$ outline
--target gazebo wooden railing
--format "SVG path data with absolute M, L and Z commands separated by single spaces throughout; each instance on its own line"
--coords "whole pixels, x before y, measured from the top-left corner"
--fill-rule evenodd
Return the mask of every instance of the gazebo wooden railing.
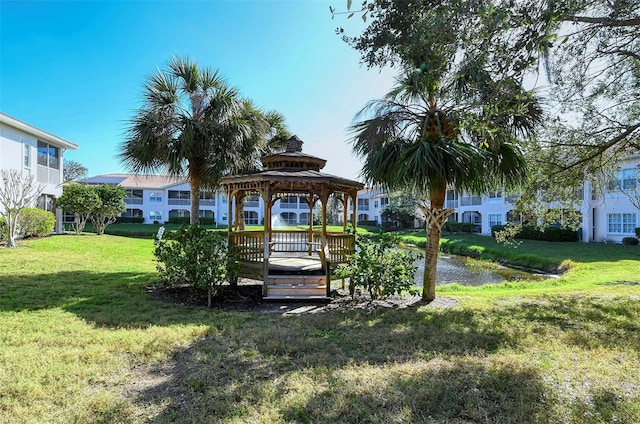
M 323 236 L 320 231 L 292 230 L 272 230 L 272 239 L 268 242 L 269 250 L 265 252 L 265 231 L 259 230 L 249 230 L 245 231 L 234 231 L 229 233 L 229 244 L 231 253 L 241 262 L 262 262 L 274 253 L 288 253 L 320 257 L 320 251 L 324 249 Z M 330 256 L 327 258 L 331 264 L 345 263 L 348 255 L 355 252 L 355 236 L 351 234 L 335 233 L 327 233 L 325 242 Z

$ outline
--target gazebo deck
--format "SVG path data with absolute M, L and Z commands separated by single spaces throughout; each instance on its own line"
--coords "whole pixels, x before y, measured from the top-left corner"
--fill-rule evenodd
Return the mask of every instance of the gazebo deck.
M 269 274 L 277 274 L 282 273 L 286 274 L 307 273 L 322 273 L 323 267 L 320 257 L 311 255 L 296 256 L 281 254 L 273 254 L 269 260 Z

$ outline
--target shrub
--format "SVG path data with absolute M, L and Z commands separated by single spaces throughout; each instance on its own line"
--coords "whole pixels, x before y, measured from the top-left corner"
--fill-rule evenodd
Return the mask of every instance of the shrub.
M 0 217 L 0 241 L 6 241 L 8 238 L 8 229 L 6 221 L 4 217 Z
M 228 252 L 226 237 L 219 233 L 196 226 L 182 227 L 176 231 L 164 233 L 164 237 L 157 242 L 154 254 L 158 263 L 157 267 L 163 283 L 169 285 L 188 284 L 196 288 L 206 289 L 208 294 L 208 305 L 211 306 L 212 298 L 219 294 L 221 285 L 226 281 L 231 281 L 236 275 L 236 269 L 235 262 Z
M 457 222 L 446 222 L 443 228 L 445 231 L 453 233 L 468 233 L 470 234 L 474 232 L 475 224 L 471 223 Z
M 624 237 L 622 240 L 622 244 L 627 245 L 638 245 L 640 242 L 637 237 Z
M 17 222 L 19 234 L 24 237 L 43 237 L 54 231 L 55 225 L 55 215 L 51 212 L 36 208 L 24 208 L 20 214 Z
M 170 217 L 168 221 L 165 222 L 171 224 L 190 225 L 190 217 Z M 200 217 L 199 220 L 200 225 L 215 225 L 215 221 L 214 218 L 210 217 Z
M 144 223 L 144 217 L 116 217 L 116 223 L 121 223 L 125 224 L 129 223 L 134 224 L 140 224 Z
M 569 228 L 553 227 L 547 227 L 542 230 L 538 227 L 533 225 L 524 225 L 519 227 L 515 227 L 516 230 L 512 237 L 518 239 L 564 242 L 573 242 L 578 241 L 578 232 Z M 497 233 L 505 230 L 507 227 L 503 225 L 496 225 L 491 228 L 491 235 L 495 238 Z
M 357 224 L 359 226 L 378 226 L 378 222 L 374 220 L 361 220 L 363 221 L 358 221 Z
M 354 296 L 357 287 L 367 290 L 373 300 L 408 291 L 413 292 L 417 267 L 414 262 L 421 256 L 402 250 L 396 250 L 394 239 L 388 236 L 382 236 L 379 243 L 365 238 L 357 238 L 358 251 L 354 254 L 349 256 L 347 264 L 343 264 L 338 267 L 337 274 L 343 277 L 348 277 L 350 281 L 349 286 L 350 294 Z

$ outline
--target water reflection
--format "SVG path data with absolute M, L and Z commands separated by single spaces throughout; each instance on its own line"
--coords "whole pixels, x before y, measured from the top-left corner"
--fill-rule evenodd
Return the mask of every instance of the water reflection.
M 463 285 L 476 286 L 491 283 L 498 283 L 506 281 L 535 281 L 550 278 L 547 275 L 537 274 L 493 264 L 484 265 L 480 262 L 465 257 L 450 255 L 440 255 L 438 260 L 437 279 L 437 284 L 441 284 L 458 283 Z M 416 285 L 423 285 L 424 259 L 417 260 L 418 270 L 416 273 Z

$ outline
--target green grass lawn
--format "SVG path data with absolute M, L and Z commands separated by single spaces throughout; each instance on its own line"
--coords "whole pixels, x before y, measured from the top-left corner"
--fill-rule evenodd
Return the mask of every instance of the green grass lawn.
M 474 236 L 447 236 L 442 244 L 453 243 L 500 258 L 533 255 L 559 264 L 571 259 L 571 268 L 560 278 L 538 283 L 522 282 L 475 288 L 449 285 L 438 288 L 438 295 L 459 299 L 459 306 L 452 308 L 423 307 L 403 309 L 360 310 L 289 316 L 251 312 L 230 312 L 165 304 L 148 298 L 144 288 L 156 279 L 152 239 L 86 235 L 68 235 L 23 241 L 21 248 L 0 250 L 0 423 L 128 422 L 319 423 L 499 422 L 504 423 L 640 423 L 640 247 L 567 243 L 524 243 L 517 247 L 498 246 L 491 239 Z

